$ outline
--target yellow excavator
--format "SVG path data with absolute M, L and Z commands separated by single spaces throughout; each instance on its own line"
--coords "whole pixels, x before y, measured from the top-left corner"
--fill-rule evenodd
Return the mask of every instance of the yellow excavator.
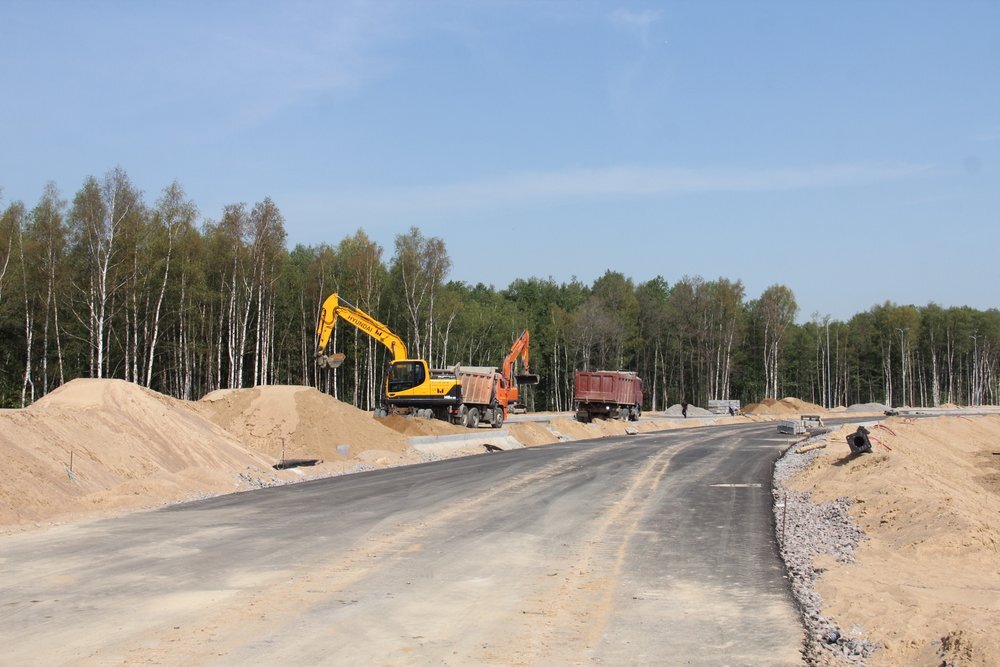
M 316 331 L 318 338 L 318 349 L 315 355 L 318 365 L 322 368 L 336 369 L 344 361 L 345 355 L 341 353 L 326 355 L 325 351 L 338 318 L 342 318 L 378 341 L 388 348 L 393 357 L 386 377 L 385 396 L 386 407 L 376 413 L 384 416 L 389 411 L 411 412 L 422 417 L 455 421 L 458 415 L 463 415 L 461 386 L 454 370 L 431 369 L 426 359 L 408 359 L 406 346 L 401 338 L 385 325 L 334 293 L 324 300 Z

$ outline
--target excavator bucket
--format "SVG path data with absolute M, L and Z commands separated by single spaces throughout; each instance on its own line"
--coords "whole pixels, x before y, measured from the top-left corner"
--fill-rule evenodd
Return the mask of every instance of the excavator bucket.
M 321 355 L 317 356 L 317 363 L 320 368 L 325 368 L 334 369 L 340 366 L 346 358 L 346 355 L 342 353 L 335 353 L 330 355 Z
M 538 384 L 540 381 L 540 376 L 536 374 L 519 374 L 515 376 L 515 380 L 518 385 L 529 384 Z

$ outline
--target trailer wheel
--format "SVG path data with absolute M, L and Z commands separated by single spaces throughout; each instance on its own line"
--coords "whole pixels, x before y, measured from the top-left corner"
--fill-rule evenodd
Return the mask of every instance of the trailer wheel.
M 466 426 L 469 428 L 477 428 L 479 424 L 480 418 L 480 414 L 478 408 L 473 407 L 468 410 L 468 413 L 466 419 Z

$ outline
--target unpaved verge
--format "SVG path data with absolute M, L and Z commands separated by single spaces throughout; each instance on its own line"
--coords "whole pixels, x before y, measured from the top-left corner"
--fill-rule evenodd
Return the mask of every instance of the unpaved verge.
M 924 665 L 1000 665 L 1000 641 L 995 632 L 1000 618 L 1000 415 L 939 417 L 921 420 L 890 418 L 872 430 L 873 452 L 852 456 L 845 437 L 857 427 L 837 429 L 820 440 L 827 446 L 798 455 L 795 448 L 777 464 L 775 474 L 776 524 L 789 573 L 811 635 L 810 660 L 813 664 Z

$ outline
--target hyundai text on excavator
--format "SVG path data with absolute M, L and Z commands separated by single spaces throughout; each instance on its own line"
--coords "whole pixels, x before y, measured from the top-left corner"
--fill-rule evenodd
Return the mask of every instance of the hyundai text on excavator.
M 393 355 L 388 371 L 384 391 L 384 407 L 375 413 L 382 416 L 391 413 L 407 413 L 427 418 L 435 418 L 476 428 L 482 420 L 499 429 L 507 415 L 507 396 L 501 388 L 503 377 L 495 368 L 469 367 L 456 366 L 449 369 L 432 369 L 425 359 L 408 359 L 406 346 L 401 338 L 385 325 L 333 293 L 324 301 L 317 326 L 318 348 L 315 357 L 320 368 L 336 369 L 346 358 L 342 353 L 326 355 L 325 351 L 338 318 L 342 318 L 386 346 Z M 511 358 L 511 368 L 517 355 Z

